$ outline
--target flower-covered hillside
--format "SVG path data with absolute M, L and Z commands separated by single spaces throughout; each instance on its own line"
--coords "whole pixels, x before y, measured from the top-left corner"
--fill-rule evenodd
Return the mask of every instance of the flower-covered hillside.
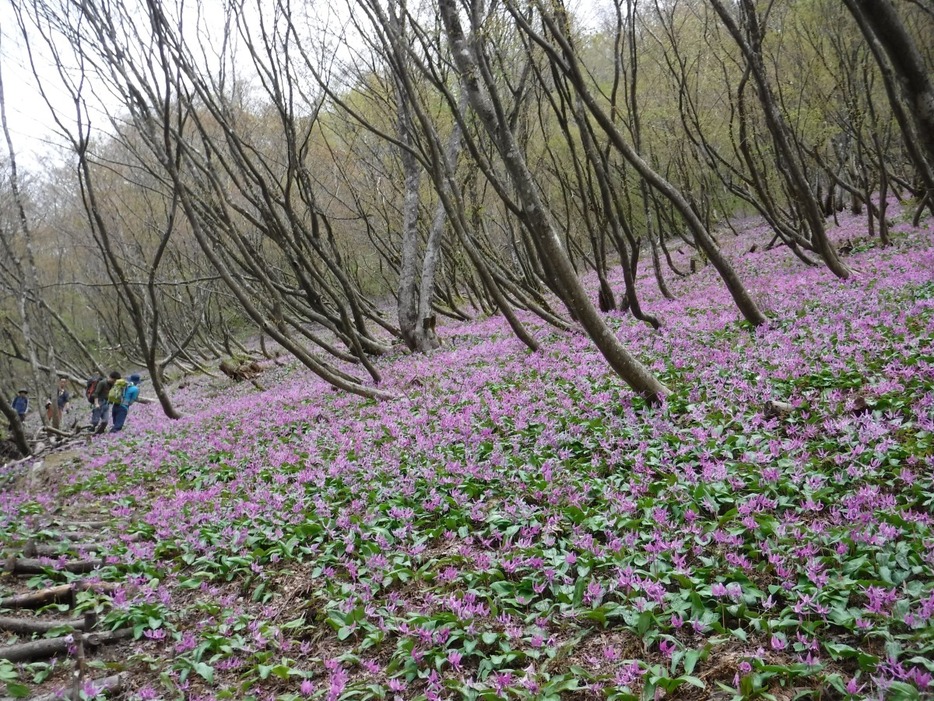
M 96 503 L 121 529 L 107 541 L 108 562 L 98 576 L 120 583 L 114 592 L 85 596 L 107 627 L 130 626 L 136 637 L 110 656 L 128 671 L 125 699 L 385 699 L 732 698 L 923 698 L 934 690 L 934 241 L 930 221 L 925 229 L 895 228 L 895 245 L 884 250 L 859 241 L 846 261 L 857 273 L 844 283 L 820 267 L 806 268 L 783 249 L 765 251 L 766 231 L 746 233 L 733 252 L 739 271 L 773 321 L 751 331 L 710 269 L 670 282 L 678 300 L 668 302 L 648 294 L 643 304 L 664 321 L 659 333 L 619 312 L 611 320 L 623 341 L 674 390 L 664 407 L 648 408 L 619 382 L 585 337 L 534 326 L 544 350 L 531 355 L 498 318 L 445 328 L 443 348 L 429 355 L 400 355 L 382 361 L 394 402 L 373 403 L 336 393 L 300 369 L 266 373 L 268 391 L 203 382 L 175 395 L 187 416 L 175 423 L 157 415 L 158 406 L 134 408 L 124 435 L 101 438 L 50 494 L 6 493 L 0 501 L 0 527 L 8 543 L 25 540 L 47 525 L 52 508 L 70 513 Z M 32 586 L 67 580 L 53 560 Z M 848 220 L 836 240 L 851 239 L 861 223 Z M 11 672 L 29 686 L 36 671 L 22 666 Z

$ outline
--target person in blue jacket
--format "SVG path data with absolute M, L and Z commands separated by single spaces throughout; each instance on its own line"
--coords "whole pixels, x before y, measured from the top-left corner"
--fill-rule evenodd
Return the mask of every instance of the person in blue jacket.
M 28 411 L 29 402 L 28 397 L 28 390 L 24 389 L 19 390 L 17 396 L 12 401 L 11 406 L 17 413 L 21 422 L 25 420 L 25 417 Z
M 112 411 L 112 419 L 113 423 L 111 433 L 121 431 L 127 418 L 129 407 L 139 398 L 139 385 L 141 381 L 141 377 L 137 374 L 133 374 L 127 378 L 129 385 L 124 391 L 122 400 L 119 405 L 114 405 Z

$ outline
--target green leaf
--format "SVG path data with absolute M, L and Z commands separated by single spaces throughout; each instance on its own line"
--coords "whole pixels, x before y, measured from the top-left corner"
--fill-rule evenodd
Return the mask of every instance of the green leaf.
M 636 630 L 639 636 L 644 636 L 656 621 L 652 612 L 648 611 L 642 611 L 640 614 L 636 624 Z
M 921 665 L 927 668 L 929 671 L 934 672 L 934 660 L 924 657 L 916 656 L 907 660 L 908 663 L 917 665 Z
M 830 655 L 832 659 L 837 660 L 856 656 L 858 651 L 851 646 L 844 644 L 828 642 L 825 642 L 823 646 Z
M 26 698 L 30 695 L 30 691 L 29 687 L 23 684 L 19 683 L 7 682 L 6 686 L 7 688 L 7 693 L 14 698 Z
M 194 671 L 206 681 L 210 684 L 213 684 L 214 678 L 214 670 L 212 666 L 202 662 L 196 662 L 193 666 Z
M 922 698 L 918 689 L 911 685 L 900 681 L 891 682 L 886 692 L 886 698 L 890 701 L 916 701 Z
M 683 675 L 679 677 L 678 676 L 677 681 L 687 683 L 698 688 L 702 689 L 706 688 L 705 683 L 700 679 L 694 676 L 688 675 Z
M 695 668 L 697 663 L 701 657 L 701 651 L 695 650 L 688 650 L 684 657 L 684 670 L 687 675 L 691 674 Z

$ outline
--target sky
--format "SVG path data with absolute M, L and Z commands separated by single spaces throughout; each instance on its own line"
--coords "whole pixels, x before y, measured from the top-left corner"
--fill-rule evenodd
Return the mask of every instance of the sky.
M 18 162 L 27 169 L 31 169 L 57 154 L 58 149 L 51 146 L 57 141 L 52 130 L 53 121 L 48 108 L 36 87 L 36 83 L 28 64 L 27 56 L 12 8 L 12 3 L 0 1 L 0 68 L 3 80 L 6 116 Z M 5 141 L 0 151 L 0 158 L 7 158 Z

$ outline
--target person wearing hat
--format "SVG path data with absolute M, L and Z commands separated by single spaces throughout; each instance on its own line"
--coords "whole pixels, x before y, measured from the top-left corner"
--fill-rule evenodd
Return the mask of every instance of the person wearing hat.
M 127 378 L 129 385 L 124 391 L 120 404 L 114 404 L 112 411 L 112 419 L 113 423 L 111 433 L 121 431 L 127 418 L 129 407 L 139 398 L 139 385 L 141 381 L 140 375 L 136 374 L 132 374 Z
M 12 401 L 11 406 L 17 413 L 21 422 L 25 420 L 25 417 L 28 411 L 29 402 L 28 397 L 28 389 L 20 389 L 16 397 Z

